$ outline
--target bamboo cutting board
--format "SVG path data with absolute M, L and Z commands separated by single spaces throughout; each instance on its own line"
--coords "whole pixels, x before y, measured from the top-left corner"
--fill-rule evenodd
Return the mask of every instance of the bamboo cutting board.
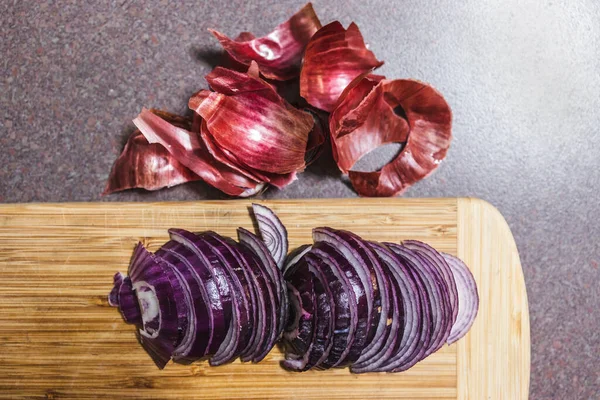
M 126 272 L 134 244 L 141 239 L 153 251 L 168 239 L 167 228 L 180 227 L 196 231 L 211 229 L 228 236 L 234 236 L 237 226 L 253 227 L 248 211 L 249 201 L 224 201 L 177 203 L 101 203 L 0 205 L 0 398 L 58 399 L 62 398 L 95 399 L 165 398 L 172 399 L 258 398 L 389 399 L 407 398 L 448 399 L 526 399 L 528 395 L 530 363 L 530 346 L 528 304 L 518 253 L 510 230 L 500 213 L 486 202 L 474 199 L 336 199 L 275 201 L 265 203 L 276 211 L 288 229 L 291 248 L 311 241 L 311 227 L 326 226 L 350 230 L 370 240 L 398 242 L 410 238 L 428 242 L 437 249 L 457 255 L 469 265 L 477 281 L 480 295 L 479 314 L 469 334 L 455 345 L 445 347 L 406 372 L 395 374 L 378 373 L 354 375 L 345 370 L 292 373 L 278 367 L 283 355 L 276 349 L 260 364 L 242 364 L 238 361 L 227 366 L 211 367 L 204 363 L 187 366 L 172 364 L 159 371 L 135 339 L 133 326 L 124 323 L 117 309 L 108 306 L 107 297 L 115 270 Z

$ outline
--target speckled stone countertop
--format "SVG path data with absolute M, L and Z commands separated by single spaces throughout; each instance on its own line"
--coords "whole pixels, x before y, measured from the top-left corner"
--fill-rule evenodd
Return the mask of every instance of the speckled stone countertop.
M 356 21 L 375 54 L 386 63 L 379 71 L 390 77 L 414 77 L 431 83 L 443 93 L 454 110 L 454 140 L 446 161 L 433 176 L 409 190 L 406 197 L 475 196 L 492 202 L 506 217 L 520 250 L 530 301 L 532 354 L 531 399 L 600 399 L 600 99 L 600 3 L 593 0 L 494 0 L 316 1 L 314 6 L 322 20 Z M 133 191 L 103 198 L 99 197 L 112 164 L 132 128 L 131 119 L 146 105 L 183 113 L 190 93 L 207 85 L 202 77 L 210 70 L 219 46 L 206 30 L 209 26 L 233 36 L 244 29 L 262 35 L 301 7 L 303 1 L 95 1 L 3 1 L 0 14 L 0 110 L 0 202 L 109 201 L 136 200 L 140 201 L 218 198 L 222 195 L 200 182 L 153 193 Z M 262 196 L 270 198 L 349 197 L 356 196 L 340 179 L 330 158 L 324 158 L 284 191 L 270 190 Z

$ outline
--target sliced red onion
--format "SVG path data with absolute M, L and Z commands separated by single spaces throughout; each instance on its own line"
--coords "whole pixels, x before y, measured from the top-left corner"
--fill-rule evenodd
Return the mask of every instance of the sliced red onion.
M 224 253 L 229 253 L 229 257 L 234 258 L 230 264 L 232 270 L 241 284 L 248 311 L 248 327 L 245 338 L 239 344 L 246 343 L 241 349 L 237 349 L 240 356 L 245 350 L 249 348 L 251 339 L 256 325 L 256 319 L 258 312 L 258 305 L 257 292 L 259 285 L 248 265 L 242 256 L 239 252 L 237 243 L 229 238 L 226 238 L 212 231 L 202 232 L 201 236 L 215 246 L 221 246 Z
M 367 264 L 369 260 L 358 252 L 352 244 L 339 235 L 337 231 L 330 228 L 323 228 L 317 228 L 313 229 L 313 239 L 315 243 L 322 241 L 330 244 L 335 247 L 354 269 L 360 278 L 366 295 L 367 307 L 367 314 L 360 313 L 359 316 L 362 320 L 365 317 L 368 325 L 373 317 L 374 291 L 374 285 L 376 285 L 375 277 L 371 276 L 371 272 Z
M 292 350 L 286 354 L 286 359 L 281 363 L 284 368 L 296 371 L 303 371 L 306 367 L 314 342 L 316 331 L 315 327 L 318 319 L 316 303 L 316 297 L 314 285 L 315 283 L 314 275 L 309 271 L 307 266 L 301 260 L 302 267 L 296 268 L 288 280 L 293 292 L 297 291 L 293 298 L 297 301 L 298 295 L 300 300 L 298 305 L 293 306 L 293 311 L 300 314 L 299 318 L 295 317 L 291 319 L 295 320 L 298 319 L 298 325 L 296 329 L 286 329 L 285 339 Z
M 425 243 L 415 240 L 407 240 L 402 242 L 402 245 L 415 251 L 425 258 L 435 267 L 441 275 L 445 283 L 444 292 L 448 297 L 452 312 L 451 316 L 449 319 L 449 327 L 446 334 L 450 335 L 450 328 L 455 322 L 458 312 L 458 295 L 455 280 L 451 271 L 450 267 L 442 255 L 432 247 Z M 445 340 L 440 342 L 438 349 L 442 346 Z
M 430 295 L 430 303 L 433 320 L 433 329 L 431 333 L 431 342 L 423 357 L 430 355 L 438 349 L 441 343 L 445 341 L 451 327 L 450 321 L 451 311 L 446 294 L 447 290 L 445 283 L 435 267 L 425 258 L 421 254 L 414 252 L 415 257 L 418 259 L 417 265 L 422 275 L 421 275 Z
M 287 230 L 278 217 L 271 209 L 259 204 L 253 203 L 252 206 L 254 217 L 257 223 L 260 234 L 260 237 L 271 254 L 278 267 L 282 269 L 284 261 L 288 251 L 288 245 Z
M 133 288 L 131 280 L 129 277 L 125 277 L 119 291 L 119 298 L 118 305 L 125 321 L 132 324 L 141 325 L 142 317 L 138 300 Z
M 172 358 L 181 363 L 189 363 L 209 356 L 211 365 L 223 364 L 238 358 L 257 362 L 263 359 L 282 335 L 285 352 L 284 368 L 296 371 L 350 366 L 352 373 L 405 371 L 446 343 L 452 343 L 462 337 L 471 326 L 478 312 L 478 293 L 472 274 L 461 261 L 418 241 L 407 241 L 402 245 L 366 241 L 351 232 L 318 227 L 313 230 L 314 246 L 301 246 L 285 259 L 285 279 L 264 242 L 247 230 L 238 228 L 239 243 L 209 231 L 197 235 L 182 229 L 168 230 L 172 238 L 153 255 L 138 244 L 132 258 L 128 278 L 117 272 L 113 278 L 113 288 L 108 296 L 109 304 L 119 308 L 125 320 L 138 326 L 140 343 L 161 369 Z M 255 205 L 256 216 L 275 217 L 270 209 Z M 273 232 L 282 233 L 272 226 Z
M 268 331 L 275 331 L 276 317 L 276 311 L 274 307 L 275 303 L 276 295 L 274 291 L 274 286 L 267 271 L 258 258 L 247 246 L 237 244 L 234 248 L 237 252 L 244 265 L 251 274 L 251 281 L 256 284 L 257 313 L 255 317 L 255 323 L 249 344 L 240 356 L 242 361 L 251 361 L 258 362 L 264 342 L 268 340 Z
M 367 366 L 374 366 L 375 362 L 380 360 L 380 357 L 376 357 L 381 354 L 381 349 L 386 343 L 390 332 L 393 313 L 392 307 L 395 300 L 392 296 L 394 283 L 390 281 L 394 278 L 393 277 L 385 264 L 386 260 L 382 260 L 375 250 L 375 253 L 381 269 L 382 280 L 377 283 L 382 294 L 379 317 L 376 328 L 376 333 L 370 343 L 363 350 L 359 359 L 350 367 L 352 372 L 363 372 L 362 369 Z M 372 249 L 370 241 L 365 243 Z
M 214 366 L 224 364 L 232 361 L 238 357 L 241 352 L 246 346 L 246 338 L 251 325 L 249 311 L 250 307 L 248 298 L 246 296 L 246 290 L 247 282 L 238 260 L 229 247 L 213 237 L 214 233 L 210 234 L 199 234 L 200 239 L 205 241 L 211 248 L 228 274 L 229 280 L 232 284 L 231 290 L 233 294 L 232 298 L 234 302 L 232 321 L 232 325 L 224 342 L 227 345 L 221 355 L 216 355 L 210 360 L 210 364 Z
M 332 346 L 333 332 L 335 317 L 335 303 L 325 275 L 321 270 L 320 265 L 323 263 L 313 255 L 309 254 L 304 258 L 306 267 L 311 274 L 314 283 L 315 301 L 315 315 L 313 339 L 303 358 L 307 361 L 304 366 L 299 370 L 305 371 L 318 365 L 326 359 Z M 294 273 L 290 278 L 294 284 Z
M 360 349 L 360 356 L 354 363 L 359 363 L 368 359 L 377 351 L 376 347 L 380 343 L 385 332 L 390 301 L 389 293 L 386 289 L 389 287 L 388 278 L 384 273 L 378 257 L 366 241 L 362 240 L 359 236 L 347 231 L 338 231 L 348 242 L 353 244 L 356 250 L 363 255 L 364 258 L 368 260 L 367 266 L 369 267 L 371 274 L 371 279 L 373 283 L 374 293 L 373 315 L 368 328 L 368 333 L 365 337 L 365 341 Z
M 198 258 L 207 268 L 212 275 L 216 284 L 223 308 L 223 313 L 226 325 L 226 331 L 225 336 L 218 345 L 217 351 L 211 352 L 215 358 L 220 359 L 227 350 L 229 343 L 225 340 L 228 334 L 231 338 L 230 329 L 239 329 L 239 322 L 237 319 L 241 313 L 239 309 L 240 305 L 236 300 L 230 275 L 210 246 L 197 235 L 188 231 L 181 229 L 169 229 L 170 239 L 182 244 L 194 253 Z M 211 350 L 215 349 L 211 344 Z
M 456 285 L 458 293 L 458 314 L 447 341 L 448 344 L 452 344 L 464 336 L 468 331 L 472 325 L 478 313 L 479 301 L 479 297 L 475 280 L 471 272 L 464 262 L 457 258 L 447 253 L 442 253 L 443 257 L 448 263 L 451 269 Z
M 115 307 L 119 307 L 119 292 L 123 282 L 124 275 L 120 272 L 116 272 L 113 277 L 113 287 L 108 297 L 108 302 L 110 306 Z
M 402 313 L 402 302 L 396 284 L 390 280 L 389 294 L 390 292 L 390 306 L 388 310 L 387 320 L 387 324 L 381 344 L 376 352 L 369 359 L 364 361 L 360 364 L 353 364 L 350 368 L 351 373 L 363 373 L 377 371 L 377 368 L 386 362 L 391 356 L 399 351 L 400 344 L 402 337 L 402 327 L 405 326 L 404 317 Z
M 296 264 L 303 256 L 311 250 L 312 246 L 310 245 L 303 245 L 292 251 L 289 255 L 288 255 L 284 261 L 284 266 L 282 270 L 284 277 L 287 272 L 289 268 Z
M 155 253 L 179 276 L 188 311 L 186 326 L 179 327 L 183 330 L 183 338 L 173 353 L 174 360 L 180 363 L 188 364 L 201 359 L 206 356 L 215 332 L 219 335 L 224 331 L 225 322 L 219 302 L 212 302 L 207 292 L 215 286 L 212 281 L 203 281 L 201 275 L 196 271 L 203 267 L 194 265 L 199 259 L 188 249 L 179 243 L 170 240 Z
M 265 245 L 257 236 L 242 228 L 237 228 L 239 242 L 247 246 L 257 256 L 269 275 L 274 285 L 274 295 L 276 300 L 274 305 L 277 315 L 274 329 L 269 332 L 269 340 L 266 345 L 262 355 L 263 359 L 275 343 L 280 338 L 287 320 L 287 314 L 288 308 L 287 304 L 288 298 L 285 288 L 285 284 L 282 273 L 275 263 L 273 258 Z
M 302 300 L 299 291 L 291 283 L 286 281 L 286 288 L 288 292 L 289 300 L 289 304 L 290 310 L 288 316 L 289 317 L 284 328 L 284 331 L 282 336 L 284 340 L 290 341 L 294 339 L 298 336 L 299 331 L 300 321 L 303 315 L 302 310 Z
M 439 305 L 438 314 L 439 312 L 439 322 L 432 334 L 432 341 L 430 347 L 427 351 L 425 357 L 433 353 L 442 347 L 451 331 L 452 323 L 452 310 L 448 294 L 449 290 L 442 276 L 432 262 L 421 253 L 415 252 L 421 262 L 420 266 L 424 269 L 428 271 L 437 290 Z
M 364 287 L 356 270 L 333 245 L 326 242 L 316 242 L 310 253 L 314 255 L 322 261 L 321 269 L 329 283 L 330 288 L 337 302 L 335 312 L 336 318 L 334 330 L 332 347 L 326 359 L 320 363 L 319 367 L 326 369 L 341 366 L 348 354 L 354 342 L 359 318 L 366 320 L 367 306 L 367 299 Z
M 423 275 L 423 271 L 419 264 L 419 259 L 413 251 L 397 244 L 391 243 L 382 243 L 395 254 L 399 261 L 400 265 L 403 265 L 411 276 L 416 286 L 418 294 L 420 298 L 421 319 L 420 334 L 417 345 L 412 352 L 396 353 L 391 360 L 386 363 L 386 368 L 393 368 L 393 372 L 403 371 L 413 366 L 423 358 L 432 341 L 432 336 L 434 328 L 434 319 L 432 309 L 432 295 L 430 292 L 431 282 Z
M 424 315 L 422 309 L 423 304 L 419 292 L 424 290 L 414 278 L 410 271 L 400 259 L 386 247 L 374 242 L 369 242 L 370 247 L 374 250 L 381 261 L 385 272 L 389 275 L 393 293 L 398 297 L 394 299 L 392 322 L 386 344 L 382 346 L 379 352 L 371 358 L 374 364 L 369 364 L 366 360 L 362 365 L 352 366 L 352 372 L 389 371 L 403 365 L 408 361 L 420 344 L 419 339 L 425 338 L 421 334 Z M 427 331 L 425 335 L 429 336 Z
M 129 270 L 129 276 L 138 301 L 141 317 L 141 325 L 138 332 L 140 342 L 161 370 L 168 363 L 179 338 L 179 321 L 178 306 L 184 308 L 185 304 L 179 282 L 171 270 L 167 267 L 153 254 L 147 251 L 140 242 L 135 248 Z

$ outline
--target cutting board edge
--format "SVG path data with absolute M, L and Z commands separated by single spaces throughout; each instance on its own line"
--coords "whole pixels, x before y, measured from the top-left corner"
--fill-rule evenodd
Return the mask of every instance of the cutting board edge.
M 244 198 L 228 199 L 194 200 L 160 201 L 141 202 L 139 201 L 98 201 L 94 202 L 84 201 L 62 202 L 39 202 L 17 203 L 0 203 L 0 213 L 5 209 L 11 209 L 34 210 L 41 207 L 46 208 L 50 207 L 67 208 L 87 208 L 91 205 L 99 205 L 110 207 L 132 207 L 137 208 L 141 207 L 159 205 L 168 205 L 172 206 L 179 205 L 187 205 L 199 203 L 211 205 L 227 205 L 239 203 L 250 204 L 254 202 L 262 204 L 279 204 L 303 202 L 312 203 L 320 203 L 329 201 L 333 201 L 355 203 L 370 203 L 374 204 L 389 203 L 402 203 L 411 204 L 426 202 L 445 202 L 449 203 L 457 201 L 458 197 L 405 197 L 401 198 L 395 197 L 378 198 L 356 197 L 354 198 L 301 198 L 279 199 L 260 199 Z
M 471 269 L 478 284 L 480 304 L 487 304 L 490 309 L 484 314 L 493 319 L 483 321 L 480 314 L 469 333 L 458 342 L 457 357 L 457 385 L 458 399 L 527 399 L 529 395 L 531 350 L 530 345 L 530 326 L 527 293 L 523 272 L 515 240 L 506 219 L 496 207 L 487 201 L 477 198 L 466 197 L 457 199 L 457 254 Z M 516 334 L 497 335 L 498 328 L 514 330 Z M 505 279 L 501 285 L 489 284 L 499 276 Z M 486 296 L 492 298 L 498 297 L 497 301 L 484 301 Z M 471 348 L 487 349 L 487 351 L 470 351 Z M 510 343 L 501 338 L 511 337 Z

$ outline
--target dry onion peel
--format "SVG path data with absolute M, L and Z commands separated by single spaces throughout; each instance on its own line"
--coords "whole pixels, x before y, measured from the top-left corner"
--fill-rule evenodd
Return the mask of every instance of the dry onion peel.
M 315 13 L 311 3 L 307 3 L 304 7 L 285 22 L 276 27 L 272 33 L 260 38 L 256 38 L 250 32 L 243 32 L 234 40 L 213 29 L 208 29 L 219 41 L 230 56 L 237 62 L 247 66 L 253 61 L 257 62 L 263 75 L 269 79 L 282 80 L 288 80 L 298 76 L 300 72 L 300 66 L 306 45 L 315 32 L 321 28 L 321 23 Z
M 303 169 L 305 165 L 304 157 L 309 135 L 315 123 L 311 115 L 292 106 L 277 94 L 273 87 L 259 77 L 257 65 L 253 62 L 247 73 L 242 73 L 217 67 L 207 76 L 207 80 L 215 92 L 203 90 L 194 95 L 189 102 L 189 107 L 197 113 L 205 120 L 207 129 L 220 147 L 235 155 L 238 161 L 247 167 L 258 171 L 279 174 L 287 174 Z
M 355 190 L 362 196 L 393 196 L 403 193 L 408 187 L 432 173 L 443 159 L 450 145 L 451 137 L 452 113 L 443 96 L 429 85 L 415 80 L 383 80 L 376 84 L 365 77 L 344 93 L 335 111 L 330 115 L 330 130 L 336 161 L 341 171 L 347 173 Z M 405 146 L 396 158 L 378 171 L 370 172 L 351 171 L 352 166 L 364 155 L 381 145 L 394 142 L 405 142 Z M 398 107 L 402 109 L 407 118 L 394 113 Z M 370 85 L 371 90 L 365 95 Z
M 300 76 L 300 94 L 311 105 L 325 111 L 331 112 L 344 89 L 357 77 L 382 65 L 384 63 L 377 60 L 374 53 L 367 49 L 357 24 L 351 23 L 346 30 L 337 20 L 321 28 L 312 38 L 307 46 Z

